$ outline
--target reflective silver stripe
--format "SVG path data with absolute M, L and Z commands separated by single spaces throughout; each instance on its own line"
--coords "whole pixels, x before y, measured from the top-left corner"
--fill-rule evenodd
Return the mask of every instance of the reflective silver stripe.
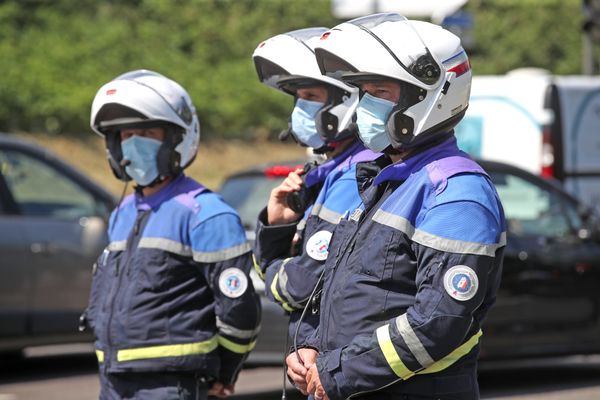
M 203 252 L 193 251 L 193 259 L 198 262 L 210 263 L 215 262 L 223 261 L 237 257 L 244 254 L 248 253 L 251 249 L 249 242 L 245 242 L 245 243 L 222 250 L 214 252 Z
M 425 348 L 408 322 L 407 315 L 404 314 L 396 318 L 396 326 L 400 334 L 411 352 L 424 369 L 425 368 L 433 364 L 434 361 Z
M 379 209 L 373 216 L 373 220 L 379 223 L 399 230 L 406 234 L 413 241 L 423 245 L 437 250 L 463 254 L 474 254 L 495 257 L 496 250 L 506 245 L 506 232 L 503 232 L 500 237 L 499 243 L 495 244 L 486 244 L 449 239 L 440 237 L 415 228 L 407 219 Z
M 110 242 L 107 248 L 110 251 L 122 251 L 126 249 L 126 240 L 122 240 L 124 241 L 118 241 Z
M 302 308 L 302 305 L 294 301 L 287 289 L 287 285 L 288 281 L 287 273 L 285 270 L 285 266 L 291 259 L 290 257 L 283 261 L 278 272 L 278 278 L 280 291 L 280 295 L 292 306 L 295 308 Z
M 303 219 L 298 223 L 297 227 L 297 231 L 301 231 L 304 230 L 304 229 L 306 225 L 306 219 Z
M 502 232 L 499 244 L 485 244 L 448 239 L 439 237 L 420 230 L 416 230 L 412 240 L 423 245 L 442 251 L 464 254 L 473 254 L 494 257 L 497 250 L 505 245 L 506 241 L 506 234 Z
M 216 325 L 220 332 L 223 334 L 241 339 L 250 339 L 254 337 L 259 333 L 261 328 L 260 325 L 254 330 L 243 330 L 232 326 L 225 323 L 218 317 L 216 319 Z
M 317 216 L 323 220 L 332 224 L 337 225 L 342 218 L 342 214 L 336 212 L 329 209 L 325 207 L 321 204 L 315 205 L 311 211 L 311 214 Z
M 190 246 L 187 246 L 179 242 L 164 238 L 146 238 L 141 238 L 138 246 L 140 248 L 151 248 L 158 249 L 170 252 L 176 254 L 189 257 L 192 256 L 192 250 Z

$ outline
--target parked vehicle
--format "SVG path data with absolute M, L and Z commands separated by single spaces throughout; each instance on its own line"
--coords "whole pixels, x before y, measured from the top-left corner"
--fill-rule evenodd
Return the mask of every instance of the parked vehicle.
M 229 176 L 224 182 L 220 190 L 223 199 L 238 211 L 249 240 L 254 242 L 255 236 L 256 220 L 260 211 L 266 206 L 271 190 L 280 184 L 287 175 L 298 167 L 304 165 L 305 161 L 301 160 L 296 160 L 283 163 L 266 164 L 254 167 Z M 261 331 L 257 345 L 246 361 L 250 364 L 261 364 L 278 365 L 282 363 L 285 354 L 290 345 L 287 340 L 287 329 L 288 319 L 282 308 L 271 301 L 264 296 L 265 287 L 264 283 L 253 270 L 251 276 L 255 289 L 261 294 L 262 314 Z
M 0 134 L 0 352 L 17 351 L 27 346 L 91 340 L 91 336 L 83 335 L 77 331 L 79 315 L 86 308 L 91 280 L 92 265 L 107 243 L 106 225 L 109 214 L 117 201 L 111 194 L 92 182 L 82 174 L 41 147 L 16 139 L 10 135 Z
M 535 174 L 559 180 L 568 192 L 600 211 L 600 76 L 553 76 L 546 70 L 524 68 L 512 71 L 504 75 L 473 76 L 470 104 L 464 119 L 456 126 L 456 135 L 461 148 L 477 158 L 505 162 L 519 166 Z
M 546 93 L 545 107 L 553 111 L 553 120 L 544 128 L 542 160 L 542 175 L 556 178 L 561 182 L 567 191 L 595 208 L 600 213 L 600 77 L 578 76 L 554 77 Z
M 490 175 L 503 202 L 508 223 L 508 228 L 502 284 L 498 293 L 497 303 L 489 314 L 483 328 L 482 359 L 495 359 L 595 353 L 600 351 L 600 235 L 598 219 L 589 209 L 551 180 L 547 180 L 518 167 L 498 162 L 480 161 L 481 165 Z M 226 179 L 221 191 L 223 198 L 239 211 L 243 221 L 252 236 L 257 214 L 266 204 L 271 188 L 277 186 L 298 163 L 290 162 L 280 167 L 269 165 L 258 166 L 233 175 Z M 258 344 L 251 358 L 258 359 L 267 354 L 276 361 L 281 361 L 286 344 L 287 318 L 278 306 L 273 305 L 263 296 L 264 318 Z M 256 286 L 259 290 L 265 286 L 256 278 Z

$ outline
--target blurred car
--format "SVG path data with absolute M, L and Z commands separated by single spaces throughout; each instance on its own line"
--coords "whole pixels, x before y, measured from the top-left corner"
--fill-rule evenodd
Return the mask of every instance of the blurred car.
M 41 147 L 16 139 L 10 135 L 0 134 L 0 352 L 19 351 L 27 346 L 77 342 L 92 339 L 77 331 L 79 316 L 86 307 L 91 281 L 92 264 L 107 244 L 106 225 L 109 214 L 117 200 L 108 192 L 92 182 L 82 174 Z
M 503 163 L 478 160 L 494 182 L 504 207 L 508 226 L 502 283 L 495 304 L 485 320 L 481 354 L 482 359 L 496 359 L 594 353 L 600 352 L 600 232 L 597 218 L 587 207 L 567 193 L 557 183 L 536 176 L 520 168 Z M 221 191 L 223 198 L 238 210 L 248 233 L 249 239 L 253 239 L 257 214 L 266 204 L 271 189 L 278 185 L 299 162 L 294 161 L 280 165 L 260 165 L 232 175 L 224 181 Z M 270 302 L 263 296 L 264 318 L 261 336 L 250 360 L 281 360 L 286 346 L 287 318 L 281 309 Z M 256 276 L 254 280 L 257 290 L 264 290 L 264 284 Z
M 307 160 L 296 160 L 283 163 L 276 163 L 260 165 L 234 174 L 227 177 L 219 191 L 225 201 L 237 210 L 244 226 L 248 238 L 252 243 L 255 238 L 256 219 L 260 211 L 266 206 L 271 190 L 280 184 L 290 172 L 304 165 Z M 271 365 L 280 365 L 289 347 L 287 340 L 287 330 L 288 318 L 282 308 L 268 299 L 264 296 L 265 284 L 253 270 L 251 276 L 256 291 L 261 294 L 262 314 L 261 332 L 256 347 L 250 354 L 246 364 Z

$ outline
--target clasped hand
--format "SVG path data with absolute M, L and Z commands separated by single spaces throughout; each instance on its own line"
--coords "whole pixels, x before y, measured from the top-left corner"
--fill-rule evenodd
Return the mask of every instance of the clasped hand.
M 305 395 L 311 394 L 317 400 L 330 400 L 325 391 L 320 380 L 316 364 L 318 353 L 316 350 L 309 348 L 300 348 L 298 352 L 289 354 L 286 359 L 287 369 L 287 374 L 301 393 Z

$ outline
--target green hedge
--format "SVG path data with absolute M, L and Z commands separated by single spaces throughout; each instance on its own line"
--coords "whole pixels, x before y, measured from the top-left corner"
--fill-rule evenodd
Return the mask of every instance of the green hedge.
M 329 1 L 321 0 L 104 0 L 4 0 L 0 5 L 0 131 L 44 131 L 60 133 L 89 134 L 88 122 L 90 105 L 96 90 L 104 83 L 122 72 L 140 68 L 156 70 L 178 81 L 189 90 L 198 110 L 204 138 L 227 137 L 274 137 L 284 126 L 292 104 L 290 98 L 258 83 L 251 56 L 259 41 L 281 32 L 311 26 L 331 26 L 338 23 L 331 15 Z M 501 73 L 520 66 L 539 66 L 560 74 L 579 73 L 581 67 L 580 4 L 578 0 L 480 0 L 469 3 L 468 8 L 475 16 L 475 37 L 477 48 L 471 58 L 476 73 Z

